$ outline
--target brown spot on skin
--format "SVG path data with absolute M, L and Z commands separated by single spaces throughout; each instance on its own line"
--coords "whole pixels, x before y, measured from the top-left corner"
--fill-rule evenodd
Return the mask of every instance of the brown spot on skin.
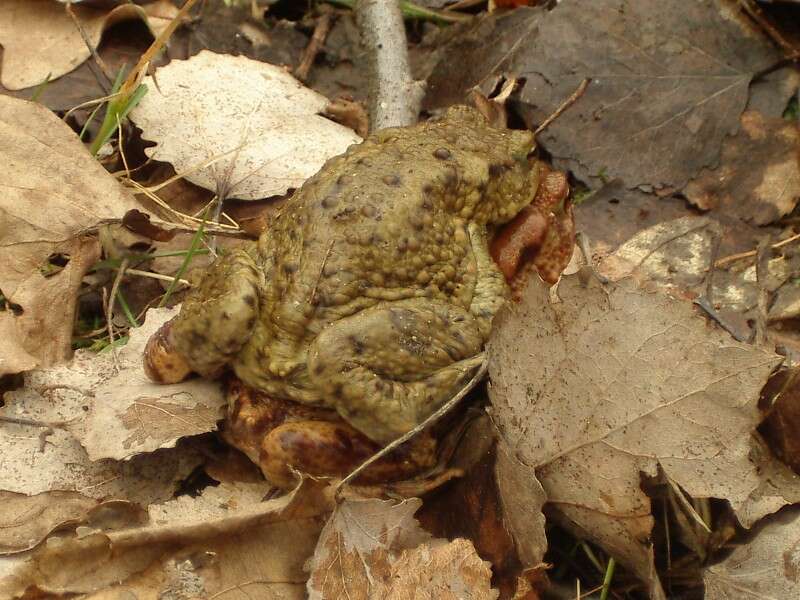
M 350 336 L 349 339 L 353 349 L 353 352 L 357 355 L 363 354 L 366 348 L 364 343 L 361 340 L 354 336 Z
M 390 186 L 396 187 L 400 185 L 401 181 L 400 177 L 396 175 L 392 174 L 393 175 L 384 175 L 382 178 L 383 183 Z
M 323 198 L 320 204 L 323 208 L 327 209 L 333 207 L 337 205 L 339 199 L 335 195 L 330 195 Z
M 371 165 L 370 161 L 363 157 L 359 157 L 361 158 L 357 159 L 356 164 L 361 165 L 366 167 L 370 167 Z
M 315 367 L 314 371 L 316 375 L 320 375 L 324 372 L 325 368 L 323 364 L 319 363 Z
M 247 322 L 246 326 L 248 330 L 253 329 L 256 320 L 255 317 L 250 317 Z
M 433 153 L 434 157 L 441 160 L 445 160 L 449 159 L 452 155 L 448 149 L 444 148 L 437 148 Z
M 376 215 L 377 211 L 375 207 L 371 205 L 364 205 L 361 210 L 362 213 L 365 217 L 372 218 Z
M 427 183 L 423 186 L 422 190 L 423 194 L 430 195 L 433 191 L 433 185 L 429 183 Z
M 490 178 L 497 178 L 501 176 L 504 172 L 508 170 L 509 167 L 507 165 L 500 163 L 496 164 L 491 164 L 489 167 L 489 174 Z
M 343 395 L 343 388 L 342 384 L 338 384 L 334 387 L 333 392 L 334 398 L 341 399 Z
M 251 308 L 255 308 L 256 304 L 256 301 L 254 296 L 250 295 L 246 295 L 245 297 L 244 295 L 243 301 Z
M 293 263 L 286 263 L 282 265 L 282 269 L 284 273 L 288 275 L 293 273 L 297 271 L 298 267 L 298 265 Z
M 337 212 L 334 216 L 333 214 L 333 219 L 338 220 L 345 220 L 351 217 L 355 211 L 355 208 L 351 207 L 347 207 Z
M 337 179 L 337 184 L 341 186 L 346 186 L 351 184 L 353 179 L 352 177 L 346 174 L 341 174 Z

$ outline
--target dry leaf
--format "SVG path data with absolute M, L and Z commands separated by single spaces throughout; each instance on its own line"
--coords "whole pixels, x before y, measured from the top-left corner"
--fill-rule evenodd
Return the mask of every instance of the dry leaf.
M 709 275 L 715 244 L 723 237 L 733 237 L 738 233 L 707 217 L 688 216 L 657 224 L 641 231 L 619 246 L 613 253 L 602 260 L 596 269 L 614 282 L 632 276 L 638 280 L 683 294 L 705 296 L 708 291 L 708 280 L 711 276 L 710 300 L 723 317 L 728 313 L 738 313 L 740 317 L 749 317 L 756 308 L 761 287 L 757 281 L 754 261 L 742 261 L 727 269 L 714 271 Z M 763 285 L 764 290 L 775 294 L 774 303 L 770 306 L 768 316 L 771 321 L 791 318 L 800 312 L 800 289 L 793 283 L 800 268 L 800 256 L 793 253 L 785 253 L 767 261 L 768 275 Z M 744 325 L 743 335 L 746 340 L 750 328 Z M 732 319 L 736 316 L 727 314 Z
M 422 503 L 416 498 L 397 503 L 377 500 L 346 500 L 338 506 L 323 530 L 310 565 L 311 573 L 308 583 L 308 593 L 311 600 L 327 598 L 346 598 L 357 599 L 384 598 L 395 600 L 438 598 L 454 600 L 461 598 L 496 599 L 498 593 L 490 587 L 491 569 L 476 554 L 471 542 L 462 539 L 451 542 L 431 538 L 412 517 Z
M 98 357 L 79 353 L 71 364 L 25 374 L 26 385 L 24 389 L 6 393 L 2 416 L 31 420 L 41 426 L 6 423 L 0 423 L 0 489 L 32 496 L 54 490 L 74 491 L 88 497 L 98 499 L 109 497 L 126 499 L 146 505 L 171 498 L 179 481 L 183 479 L 202 462 L 201 444 L 197 443 L 136 457 L 129 461 L 119 462 L 111 460 L 91 461 L 83 447 L 67 428 L 80 430 L 89 407 L 84 378 L 97 367 Z M 106 435 L 113 437 L 115 433 L 106 431 Z
M 132 112 L 132 118 L 143 131 L 143 137 L 157 142 L 157 146 L 147 150 L 149 156 L 170 163 L 189 180 L 226 198 L 256 199 L 285 193 L 288 189 L 299 187 L 307 178 L 316 173 L 327 159 L 339 154 L 360 139 L 354 132 L 321 116 L 328 103 L 327 99 L 301 84 L 281 68 L 254 60 L 204 51 L 186 61 L 174 61 L 156 72 L 158 87 L 150 76 L 145 80 L 150 91 Z
M 104 458 L 124 459 L 161 448 L 173 447 L 180 438 L 215 430 L 217 422 L 223 418 L 226 401 L 219 382 L 198 378 L 171 385 L 156 384 L 148 379 L 143 370 L 143 352 L 148 339 L 163 323 L 177 314 L 179 307 L 171 309 L 152 309 L 148 311 L 144 325 L 132 330 L 128 343 L 117 353 L 115 371 L 92 386 L 92 402 L 85 426 L 75 433 L 93 461 Z M 109 354 L 105 361 L 114 361 Z
M 733 551 L 723 562 L 706 568 L 704 573 L 705 593 L 706 600 L 750 599 L 769 600 L 783 600 L 800 597 L 800 514 L 797 509 L 791 509 L 776 516 L 758 530 L 750 541 L 735 547 Z
M 155 522 L 134 511 L 125 503 L 107 504 L 103 511 L 96 510 L 80 528 L 66 528 L 30 553 L 19 557 L 0 577 L 0 597 L 12 597 L 31 585 L 54 594 L 91 593 L 115 594 L 111 598 L 133 593 L 137 597 L 167 597 L 179 590 L 195 589 L 195 597 L 209 597 L 226 590 L 239 589 L 232 597 L 250 598 L 261 594 L 301 598 L 306 576 L 301 567 L 310 554 L 322 523 L 318 516 L 330 510 L 330 499 L 319 487 L 305 482 L 291 493 L 277 499 L 264 502 L 260 494 L 246 486 L 209 488 L 198 498 L 180 497 L 158 513 L 167 522 Z M 196 515 L 192 508 L 193 504 L 200 507 Z
M 713 170 L 705 169 L 685 187 L 684 193 L 688 200 L 702 209 L 735 216 L 759 225 L 768 224 L 791 212 L 800 198 L 800 137 L 797 124 L 778 117 L 768 119 L 757 111 L 747 111 L 741 115 L 741 128 L 737 135 L 726 139 L 723 145 L 720 165 Z
M 564 0 L 548 11 L 521 9 L 488 17 L 474 27 L 469 36 L 460 36 L 445 52 L 429 83 L 437 107 L 457 102 L 472 85 L 495 82 L 498 75 L 522 77 L 526 82 L 519 95 L 521 109 L 531 123 L 541 123 L 578 88 L 583 79 L 589 79 L 588 89 L 568 111 L 537 136 L 537 142 L 553 156 L 557 167 L 567 169 L 593 188 L 600 187 L 607 178 L 621 178 L 630 189 L 642 184 L 680 188 L 703 167 L 716 164 L 725 137 L 738 131 L 740 115 L 748 102 L 748 87 L 753 75 L 783 60 L 781 54 L 764 35 L 756 34 L 727 2 L 686 2 L 682 0 L 596 0 L 590 3 Z
M 73 70 L 90 57 L 91 53 L 74 21 L 68 14 L 64 5 L 52 0 L 4 0 L 0 5 L 0 43 L 3 47 L 1 77 L 2 85 L 13 91 L 37 85 L 48 79 L 55 79 Z M 177 9 L 166 0 L 160 0 L 140 7 L 134 4 L 124 4 L 109 10 L 77 5 L 72 8 L 92 48 L 96 48 L 105 29 L 120 21 L 137 18 L 142 19 L 156 36 L 165 28 L 177 13 Z
M 0 504 L 3 508 L 0 523 L 0 554 L 4 555 L 27 550 L 34 547 L 51 532 L 69 522 L 81 519 L 98 501 L 77 493 L 60 491 L 46 492 L 33 496 L 0 490 Z
M 13 346 L 21 346 L 44 367 L 62 360 L 71 355 L 71 341 L 77 289 L 85 272 L 99 257 L 99 248 L 95 240 L 78 238 L 80 234 L 108 219 L 121 218 L 127 210 L 138 207 L 135 200 L 86 150 L 73 131 L 42 105 L 0 96 L 0 136 L 4 141 L 0 150 L 0 163 L 4 166 L 0 178 L 0 288 L 8 301 L 20 306 L 22 313 L 13 317 L 13 333 L 0 347 L 3 352 L 13 352 Z M 50 255 L 61 255 L 69 259 L 62 271 L 46 276 Z M 12 358 L 4 356 L 0 366 L 11 364 Z
M 584 288 L 577 277 L 563 277 L 552 299 L 540 281 L 529 284 L 522 303 L 499 314 L 489 347 L 492 412 L 501 434 L 519 461 L 534 469 L 552 507 L 562 519 L 627 564 L 658 593 L 648 539 L 652 523 L 649 500 L 640 487 L 640 474 L 655 476 L 660 471 L 695 497 L 728 498 L 735 511 L 743 507 L 759 484 L 755 465 L 749 461 L 750 435 L 760 420 L 757 403 L 761 388 L 780 358 L 764 350 L 738 343 L 696 314 L 690 303 L 637 289 L 631 281 L 604 287 L 592 279 Z

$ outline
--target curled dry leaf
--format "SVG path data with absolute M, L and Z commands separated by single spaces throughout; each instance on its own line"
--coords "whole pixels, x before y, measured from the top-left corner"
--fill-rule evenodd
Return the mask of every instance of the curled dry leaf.
M 312 600 L 327 598 L 385 598 L 395 600 L 408 599 L 410 590 L 414 590 L 415 596 L 455 600 L 459 598 L 496 599 L 498 594 L 490 585 L 491 571 L 488 564 L 481 560 L 468 540 L 460 539 L 451 542 L 433 538 L 421 528 L 413 516 L 422 503 L 415 498 L 398 503 L 378 500 L 346 500 L 338 506 L 321 533 L 314 555 L 309 564 L 311 573 L 308 583 L 308 597 Z
M 209 597 L 234 590 L 244 590 L 237 597 L 273 597 L 302 598 L 306 576 L 301 568 L 312 551 L 322 523 L 318 517 L 331 509 L 330 499 L 320 487 L 306 481 L 292 492 L 275 500 L 263 501 L 264 485 L 226 485 L 209 488 L 198 498 L 182 497 L 151 511 L 155 514 L 150 519 L 125 503 L 107 503 L 103 511 L 94 509 L 81 528 L 67 527 L 30 553 L 21 556 L 0 575 L 0 597 L 15 597 L 31 585 L 51 594 L 82 594 L 97 593 L 99 597 L 164 597 L 181 592 L 177 597 Z
M 800 512 L 795 508 L 777 515 L 757 531 L 751 540 L 734 548 L 733 552 L 721 563 L 709 567 L 704 571 L 705 600 L 727 600 L 732 598 L 779 599 L 796 598 L 800 596 Z
M 319 169 L 327 159 L 341 153 L 350 145 L 361 140 L 354 132 L 321 116 L 328 103 L 327 99 L 301 84 L 280 67 L 246 58 L 203 51 L 186 61 L 175 61 L 157 71 L 158 86 L 150 76 L 145 81 L 150 91 L 132 112 L 132 118 L 143 130 L 143 137 L 158 144 L 146 152 L 155 159 L 172 163 L 176 170 L 193 183 L 214 191 L 224 198 L 256 199 L 285 193 L 288 189 L 298 187 Z
M 654 572 L 648 539 L 652 523 L 649 500 L 640 487 L 640 474 L 656 476 L 660 471 L 694 497 L 728 498 L 734 510 L 742 509 L 761 482 L 749 457 L 751 433 L 760 420 L 757 404 L 760 390 L 780 358 L 768 351 L 736 342 L 697 314 L 690 303 L 639 289 L 630 281 L 603 287 L 593 279 L 584 287 L 577 276 L 563 277 L 552 297 L 540 282 L 530 283 L 520 304 L 499 314 L 489 345 L 492 413 L 504 440 L 520 462 L 535 470 L 557 517 L 631 566 L 656 594 L 661 593 Z
M 71 354 L 71 340 L 77 291 L 84 273 L 99 258 L 99 246 L 95 240 L 78 236 L 106 220 L 122 217 L 127 210 L 138 207 L 135 200 L 86 150 L 73 131 L 42 105 L 0 96 L 0 136 L 4 141 L 0 148 L 0 239 L 0 289 L 7 300 L 18 306 L 21 312 L 2 327 L 12 335 L 2 337 L 0 344 L 2 373 L 14 372 L 13 359 L 8 355 L 20 346 L 43 367 L 65 359 Z M 49 258 L 55 254 L 68 262 L 60 271 L 50 274 Z
M 0 44 L 3 48 L 1 75 L 2 85 L 13 91 L 37 85 L 49 78 L 55 79 L 73 70 L 92 55 L 76 24 L 66 11 L 64 4 L 49 0 L 4 0 L 0 5 Z M 165 28 L 177 13 L 177 9 L 167 0 L 161 0 L 141 6 L 129 3 L 118 6 L 110 10 L 77 5 L 72 9 L 92 48 L 97 48 L 104 30 L 121 21 L 138 18 L 143 20 L 156 36 Z

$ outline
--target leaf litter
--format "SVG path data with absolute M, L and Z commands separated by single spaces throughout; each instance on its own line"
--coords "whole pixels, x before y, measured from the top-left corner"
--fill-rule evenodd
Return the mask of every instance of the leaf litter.
M 489 557 L 496 573 L 517 561 L 529 572 L 545 569 L 546 519 L 593 543 L 631 569 L 655 597 L 663 597 L 650 481 L 671 487 L 680 498 L 675 537 L 702 556 L 709 539 L 686 531 L 714 525 L 695 512 L 702 498 L 726 499 L 743 527 L 753 527 L 751 547 L 706 570 L 706 597 L 727 597 L 736 589 L 788 598 L 797 579 L 782 581 L 778 560 L 791 575 L 794 524 L 783 506 L 800 502 L 800 477 L 774 458 L 758 433 L 758 394 L 777 358 L 768 351 L 736 343 L 693 310 L 689 301 L 707 295 L 718 311 L 739 315 L 745 340 L 765 289 L 774 298 L 768 317 L 773 324 L 796 316 L 796 261 L 791 251 L 775 251 L 767 261 L 769 277 L 759 282 L 752 259 L 723 270 L 710 268 L 721 254 L 751 249 L 765 230 L 782 239 L 783 229 L 754 227 L 790 214 L 797 200 L 797 129 L 779 117 L 797 86 L 797 73 L 785 68 L 751 79 L 780 55 L 721 1 L 677 8 L 670 3 L 605 0 L 592 6 L 564 0 L 552 10 L 522 9 L 479 18 L 468 34 L 454 36 L 432 78 L 428 104 L 463 102 L 463 91 L 477 84 L 488 93 L 505 77 L 523 74 L 524 86 L 514 99 L 524 121 L 541 122 L 586 76 L 592 79 L 586 95 L 539 137 L 539 144 L 586 186 L 600 189 L 576 210 L 593 240 L 600 273 L 616 281 L 604 287 L 572 277 L 563 279 L 554 297 L 540 290 L 503 315 L 492 343 L 492 417 L 501 430 L 493 467 L 503 519 L 517 555 L 510 558 L 460 536 L 432 537 L 412 518 L 421 501 L 333 500 L 307 480 L 289 496 L 273 501 L 269 484 L 240 469 L 223 467 L 211 437 L 224 402 L 219 388 L 199 381 L 151 390 L 137 358 L 150 329 L 167 317 L 150 311 L 145 327 L 133 331 L 127 347 L 99 356 L 80 351 L 69 364 L 67 319 L 48 310 L 54 298 L 73 298 L 100 249 L 93 238 L 76 238 L 131 208 L 131 197 L 92 161 L 48 157 L 43 164 L 60 166 L 45 194 L 62 199 L 66 181 L 109 182 L 45 212 L 30 198 L 1 207 L 31 206 L 25 214 L 42 219 L 22 245 L 37 250 L 34 259 L 12 254 L 14 271 L 0 274 L 0 290 L 15 310 L 0 311 L 0 368 L 9 374 L 61 362 L 25 375 L 23 388 L 6 394 L 2 415 L 19 420 L 0 426 L 3 465 L 0 492 L 4 504 L 0 590 L 18 596 L 30 585 L 58 594 L 249 598 L 261 595 L 335 597 L 344 589 L 354 597 L 407 597 L 409 589 L 442 597 L 497 597 Z M 247 120 L 285 119 L 278 110 L 258 115 L 258 86 L 244 75 L 226 85 L 186 83 L 191 92 L 163 126 L 138 115 L 154 157 L 172 162 L 178 172 L 205 177 L 205 187 L 226 197 L 261 198 L 294 188 L 356 137 L 315 157 L 299 156 L 294 149 L 319 143 L 291 140 L 284 155 L 265 159 L 277 172 L 262 170 L 263 152 L 249 168 L 241 157 L 260 133 Z M 169 114 L 163 95 L 173 85 L 171 71 L 210 59 L 205 51 L 190 61 L 175 61 L 148 80 L 150 111 Z M 57 353 L 19 328 L 26 315 L 55 318 L 63 330 Z M 320 116 L 327 102 L 264 63 L 256 66 L 308 98 L 310 109 L 297 119 L 334 125 Z M 340 87 L 340 71 L 318 60 L 309 79 Z M 204 468 L 220 482 L 187 494 L 185 487 Z M 154 260 L 148 268 L 173 275 L 182 256 Z M 239 26 L 267 49 L 270 30 Z M 193 75 L 208 78 L 239 68 L 198 67 Z M 86 210 L 72 222 L 57 216 L 71 203 Z M 775 579 L 766 584 L 746 575 L 766 566 Z M 216 57 L 250 73 L 253 66 L 244 58 Z M 40 147 L 19 151 L 18 162 L 51 150 Z M 35 277 L 43 262 L 56 266 L 56 275 Z M 686 207 L 681 191 L 709 215 Z M 206 145 L 214 128 L 227 134 Z M 210 98 L 222 88 L 226 99 Z

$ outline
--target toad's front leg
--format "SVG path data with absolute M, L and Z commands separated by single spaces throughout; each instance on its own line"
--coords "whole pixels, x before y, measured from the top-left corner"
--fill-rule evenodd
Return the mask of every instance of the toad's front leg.
M 309 375 L 322 396 L 350 424 L 376 442 L 386 444 L 412 429 L 454 395 L 481 362 L 480 352 L 484 341 L 477 318 L 464 308 L 428 299 L 411 299 L 371 308 L 332 324 L 323 330 L 310 347 L 308 363 Z

